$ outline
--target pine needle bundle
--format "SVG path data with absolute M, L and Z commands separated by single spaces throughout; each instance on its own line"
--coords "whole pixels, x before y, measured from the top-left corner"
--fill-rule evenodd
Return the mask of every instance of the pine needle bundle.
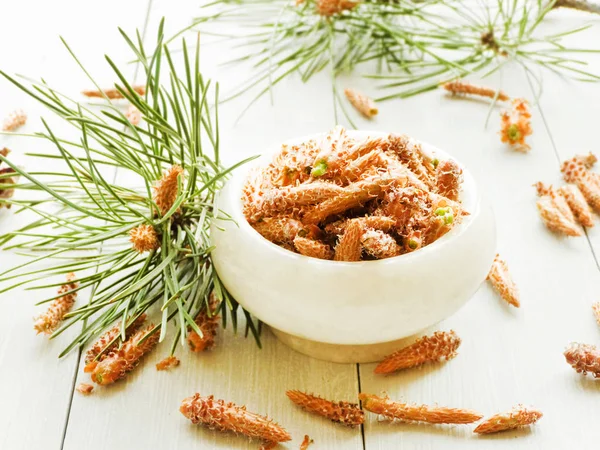
M 120 339 L 125 341 L 127 327 L 143 314 L 158 316 L 158 323 L 140 339 L 140 344 L 157 332 L 163 341 L 169 321 L 177 324 L 172 353 L 178 341 L 184 346 L 188 332 L 203 333 L 193 318 L 207 308 L 211 292 L 218 298 L 223 322 L 229 316 L 235 326 L 238 305 L 221 284 L 211 262 L 210 223 L 219 214 L 214 205 L 215 194 L 230 171 L 240 164 L 225 169 L 220 158 L 217 108 L 218 90 L 199 72 L 199 44 L 190 50 L 183 39 L 180 69 L 166 44 L 161 22 L 155 48 L 148 52 L 139 33 L 132 38 L 121 31 L 124 40 L 141 64 L 145 84 L 142 95 L 126 78 L 110 57 L 106 57 L 118 83 L 115 87 L 119 94 L 138 110 L 143 120 L 135 126 L 107 95 L 100 111 L 60 93 L 47 84 L 14 77 L 4 72 L 0 74 L 78 130 L 79 139 L 60 137 L 43 118 L 44 130 L 31 136 L 52 142 L 54 152 L 29 154 L 36 158 L 59 160 L 62 168 L 49 171 L 26 171 L 0 154 L 0 160 L 18 174 L 22 180 L 12 198 L 0 198 L 0 205 L 12 205 L 17 213 L 25 211 L 36 216 L 30 223 L 0 237 L 2 251 L 14 251 L 29 257 L 26 261 L 0 274 L 0 293 L 21 286 L 31 289 L 54 290 L 58 284 L 49 280 L 70 272 L 76 272 L 78 286 L 73 292 L 90 289 L 88 303 L 75 305 L 51 338 L 78 324 L 82 326 L 76 337 L 60 356 L 85 345 L 120 320 Z M 115 182 L 106 173 L 117 166 L 126 184 Z M 248 328 L 258 340 L 258 329 L 247 312 Z M 65 43 L 67 49 L 99 91 L 103 92 Z M 52 302 L 56 295 L 39 303 Z
M 336 81 L 339 75 L 353 72 L 360 67 L 365 76 L 378 80 L 384 92 L 375 101 L 408 97 L 438 88 L 442 84 L 470 75 L 489 76 L 511 61 L 516 62 L 539 87 L 542 82 L 538 68 L 587 81 L 599 81 L 600 76 L 586 69 L 587 63 L 579 58 L 581 54 L 600 50 L 573 48 L 563 42 L 564 37 L 585 30 L 588 26 L 547 33 L 539 28 L 547 15 L 559 5 L 553 0 L 497 0 L 493 2 L 478 2 L 471 0 L 408 0 L 404 1 L 364 0 L 354 2 L 327 0 L 309 0 L 298 2 L 286 0 L 216 0 L 203 7 L 201 15 L 188 27 L 210 33 L 214 26 L 220 27 L 217 35 L 233 39 L 233 46 L 243 53 L 231 63 L 249 62 L 254 70 L 252 75 L 232 92 L 229 98 L 234 98 L 256 87 L 258 91 L 250 104 L 271 91 L 274 85 L 298 73 L 302 82 L 307 82 L 318 72 L 328 70 L 331 75 L 336 123 L 339 106 L 351 125 L 352 121 L 346 110 Z M 239 32 L 226 33 L 227 24 L 235 22 Z

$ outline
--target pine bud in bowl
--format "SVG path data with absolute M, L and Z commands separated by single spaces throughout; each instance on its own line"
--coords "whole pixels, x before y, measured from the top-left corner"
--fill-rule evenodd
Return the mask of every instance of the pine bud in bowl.
M 376 361 L 392 347 L 395 341 L 411 336 L 446 318 L 466 303 L 486 277 L 495 255 L 495 231 L 493 215 L 469 171 L 443 151 L 403 135 L 349 130 L 338 127 L 326 134 L 294 139 L 236 173 L 219 194 L 218 205 L 221 215 L 214 220 L 211 232 L 215 247 L 213 254 L 214 265 L 224 285 L 245 308 L 269 326 L 278 338 L 295 349 L 316 357 L 344 362 Z

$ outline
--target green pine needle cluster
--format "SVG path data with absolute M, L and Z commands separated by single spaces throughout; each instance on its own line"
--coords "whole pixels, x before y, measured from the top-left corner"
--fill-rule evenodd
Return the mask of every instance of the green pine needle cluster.
M 490 2 L 471 0 L 361 0 L 352 8 L 330 16 L 319 15 L 318 3 L 336 0 L 307 0 L 300 2 L 285 0 L 217 0 L 204 7 L 202 15 L 194 20 L 190 27 L 210 34 L 214 27 L 234 23 L 243 30 L 234 34 L 218 33 L 234 40 L 234 46 L 244 51 L 244 56 L 231 62 L 250 62 L 254 71 L 246 82 L 234 89 L 228 98 L 236 97 L 255 87 L 258 91 L 250 104 L 269 92 L 273 86 L 290 76 L 297 75 L 306 83 L 318 72 L 328 70 L 331 76 L 336 117 L 338 108 L 351 120 L 341 101 L 336 79 L 341 73 L 350 73 L 361 67 L 365 76 L 379 80 L 381 92 L 376 101 L 410 97 L 436 88 L 442 83 L 475 74 L 489 76 L 511 61 L 517 62 L 541 86 L 538 67 L 586 81 L 599 81 L 600 76 L 586 70 L 586 63 L 577 56 L 581 53 L 600 51 L 567 47 L 562 41 L 565 36 L 582 31 L 588 27 L 545 34 L 538 29 L 548 14 L 558 6 L 555 0 L 498 0 Z
M 30 172 L 15 165 L 0 155 L 0 159 L 21 176 L 17 185 L 0 184 L 0 188 L 16 188 L 15 197 L 0 200 L 17 213 L 28 211 L 35 214 L 35 220 L 17 230 L 0 236 L 2 252 L 13 251 L 28 257 L 25 262 L 0 274 L 0 293 L 23 285 L 28 289 L 56 290 L 68 272 L 76 272 L 79 289 L 91 291 L 88 303 L 71 311 L 52 338 L 77 324 L 82 325 L 77 336 L 61 355 L 83 346 L 116 321 L 121 320 L 123 337 L 127 325 L 145 312 L 162 317 L 152 332 L 159 332 L 162 341 L 169 322 L 174 322 L 177 329 L 171 352 L 180 340 L 182 345 L 190 328 L 202 335 L 193 318 L 207 306 L 210 293 L 215 291 L 224 323 L 229 318 L 236 326 L 238 305 L 222 285 L 211 263 L 210 224 L 218 212 L 214 207 L 215 194 L 231 171 L 244 162 L 225 169 L 220 161 L 218 115 L 218 88 L 202 77 L 199 67 L 199 44 L 190 50 L 183 39 L 180 69 L 176 68 L 172 53 L 166 43 L 161 22 L 155 47 L 148 53 L 139 33 L 132 38 L 121 31 L 124 40 L 143 69 L 145 95 L 139 95 L 113 61 L 106 57 L 118 81 L 116 87 L 125 99 L 141 112 L 142 123 L 132 126 L 117 104 L 108 99 L 100 109 L 76 101 L 58 92 L 44 82 L 32 82 L 0 72 L 7 79 L 79 131 L 79 140 L 62 138 L 43 120 L 44 130 L 31 136 L 51 141 L 55 152 L 29 154 L 35 158 L 59 159 L 62 170 Z M 176 197 L 170 209 L 162 212 L 153 199 L 153 186 L 167 170 L 176 165 L 183 168 L 183 176 L 179 176 Z M 129 240 L 129 231 L 141 225 L 151 226 L 161 244 L 157 249 L 143 253 L 136 251 Z M 258 340 L 259 327 L 245 310 L 248 328 Z M 105 169 L 118 167 L 120 183 Z M 85 71 L 65 41 L 66 48 Z M 39 303 L 54 300 L 56 295 Z M 99 90 L 98 84 L 85 72 Z

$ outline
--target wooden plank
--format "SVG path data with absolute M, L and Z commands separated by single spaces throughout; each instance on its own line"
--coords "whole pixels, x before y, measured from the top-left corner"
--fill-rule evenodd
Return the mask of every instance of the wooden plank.
M 19 289 L 0 296 L 5 312 L 0 318 L 0 366 L 2 370 L 0 392 L 3 406 L 0 410 L 0 449 L 25 449 L 38 448 L 57 449 L 61 447 L 77 362 L 77 351 L 59 361 L 58 355 L 74 336 L 76 330 L 70 330 L 51 342 L 33 332 L 32 317 L 39 315 L 46 307 L 33 305 L 38 301 L 51 295 L 49 291 L 26 291 Z M 91 7 L 72 0 L 65 0 L 49 3 L 27 0 L 3 5 L 0 9 L 0 37 L 5 44 L 3 48 L 2 69 L 10 73 L 19 73 L 35 78 L 43 77 L 53 86 L 75 98 L 79 98 L 79 91 L 91 85 L 60 42 L 59 34 L 63 35 L 87 67 L 109 86 L 115 81 L 102 55 L 121 39 L 116 29 L 117 24 L 129 29 L 129 23 L 143 25 L 144 14 L 136 15 L 136 5 L 124 5 L 112 0 L 96 5 L 93 10 L 93 20 L 89 20 Z M 19 92 L 14 86 L 3 80 L 0 83 L 1 98 L 0 113 L 2 117 L 15 108 L 22 108 L 29 116 L 28 124 L 20 131 L 31 133 L 41 129 L 40 115 L 47 119 L 55 132 L 64 137 L 76 137 L 72 127 L 58 120 L 40 105 Z M 23 157 L 24 152 L 50 150 L 52 146 L 40 140 L 2 136 L 0 146 L 7 146 L 13 150 L 11 157 L 31 171 L 57 168 L 58 164 Z M 18 214 L 0 209 L 0 234 L 30 221 L 32 214 Z M 0 257 L 0 272 L 25 260 L 3 251 Z M 88 293 L 82 290 L 79 301 L 84 301 Z
M 104 448 L 191 448 L 200 445 L 203 449 L 222 448 L 257 448 L 256 442 L 250 443 L 245 438 L 213 432 L 192 424 L 178 412 L 180 401 L 196 392 L 217 397 L 246 406 L 249 410 L 269 415 L 289 430 L 294 439 L 288 447 L 297 449 L 305 434 L 309 434 L 321 448 L 330 448 L 337 444 L 349 449 L 363 449 L 360 429 L 352 429 L 329 423 L 324 419 L 312 416 L 298 409 L 285 396 L 286 389 L 299 389 L 320 394 L 327 398 L 356 401 L 358 390 L 356 365 L 341 365 L 315 360 L 289 350 L 266 331 L 263 337 L 263 350 L 258 349 L 251 338 L 246 339 L 227 330 L 220 337 L 215 351 L 198 355 L 192 354 L 185 348 L 179 351 L 181 366 L 169 372 L 155 372 L 154 364 L 167 355 L 170 344 L 169 337 L 126 381 L 107 388 L 97 388 L 91 397 L 74 396 L 64 450 L 78 449 L 91 444 Z M 281 120 L 282 127 L 263 134 L 264 116 L 255 115 L 242 126 L 233 127 L 240 110 L 239 104 L 226 106 L 220 113 L 223 158 L 230 163 L 259 152 L 266 146 L 305 131 Z M 169 2 L 153 1 L 146 42 L 152 42 L 160 18 L 168 12 L 167 35 L 187 25 L 198 5 L 194 2 L 186 3 L 173 12 Z M 219 48 L 215 46 L 202 51 L 203 71 L 217 75 L 226 73 L 223 68 L 220 73 L 215 63 Z M 79 371 L 77 382 L 89 382 L 89 377 Z M 276 113 L 269 107 L 269 115 L 275 124 Z M 284 111 L 293 111 L 290 104 Z
M 464 339 L 457 358 L 449 362 L 385 377 L 373 375 L 374 365 L 361 365 L 362 392 L 386 393 L 392 398 L 409 402 L 471 408 L 488 415 L 509 409 L 517 403 L 530 404 L 542 410 L 545 416 L 535 428 L 482 438 L 474 435 L 471 426 L 437 426 L 381 423 L 371 414 L 365 428 L 367 449 L 400 448 L 431 449 L 436 448 L 460 449 L 543 448 L 591 447 L 600 435 L 600 430 L 595 426 L 597 384 L 576 374 L 564 361 L 562 350 L 571 340 L 598 341 L 598 330 L 591 315 L 589 303 L 597 297 L 599 282 L 596 266 L 585 238 L 567 239 L 554 236 L 542 226 L 536 210 L 533 183 L 539 180 L 551 182 L 558 179 L 558 165 L 539 110 L 533 109 L 532 152 L 519 154 L 506 149 L 496 134 L 499 127 L 497 112 L 493 112 L 488 131 L 482 128 L 487 106 L 477 101 L 444 99 L 438 91 L 396 105 L 398 121 L 408 133 L 423 137 L 454 154 L 478 173 L 495 208 L 498 231 L 498 249 L 507 260 L 522 295 L 522 308 L 515 309 L 503 303 L 486 283 L 458 314 L 437 325 L 437 329 L 454 329 Z M 532 97 L 528 84 L 518 68 L 510 67 L 497 77 L 485 80 L 484 84 L 500 87 L 511 95 Z M 565 85 L 546 83 L 542 105 L 550 98 L 557 99 L 552 108 L 544 107 L 547 116 L 549 108 L 562 117 L 566 115 L 564 105 L 579 109 L 584 117 L 594 109 L 589 101 L 571 104 L 566 93 L 559 102 L 555 92 L 567 92 Z M 412 116 L 420 115 L 422 120 L 415 120 Z M 385 106 L 381 114 L 390 113 Z M 587 94 L 588 84 L 581 87 Z

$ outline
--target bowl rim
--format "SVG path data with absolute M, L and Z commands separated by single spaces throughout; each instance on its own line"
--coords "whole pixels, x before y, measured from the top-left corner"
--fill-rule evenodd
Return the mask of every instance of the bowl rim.
M 304 261 L 338 267 L 360 267 L 366 264 L 371 266 L 409 262 L 413 259 L 425 257 L 443 246 L 451 245 L 451 242 L 466 232 L 474 222 L 475 217 L 480 213 L 481 201 L 481 193 L 475 178 L 467 167 L 447 152 L 425 141 L 408 136 L 412 143 L 420 143 L 427 153 L 439 154 L 453 159 L 463 170 L 463 187 L 469 185 L 467 196 L 470 214 L 464 218 L 459 225 L 434 242 L 415 251 L 384 259 L 352 262 L 328 260 L 310 257 L 288 250 L 268 240 L 252 227 L 243 213 L 243 208 L 241 191 L 246 180 L 249 171 L 254 168 L 264 166 L 283 145 L 293 145 L 307 140 L 320 138 L 328 134 L 328 131 L 287 139 L 279 144 L 272 145 L 256 159 L 235 171 L 228 183 L 231 188 L 227 194 L 234 197 L 230 199 L 234 212 L 228 218 L 215 216 L 215 220 L 231 220 L 252 239 L 257 243 L 278 252 L 283 256 L 300 262 Z M 347 130 L 348 135 L 357 134 L 365 137 L 382 136 L 389 136 L 390 132 L 371 130 Z M 215 211 L 219 211 L 218 204 L 223 191 L 220 191 Z M 466 192 L 465 188 L 461 192 Z

